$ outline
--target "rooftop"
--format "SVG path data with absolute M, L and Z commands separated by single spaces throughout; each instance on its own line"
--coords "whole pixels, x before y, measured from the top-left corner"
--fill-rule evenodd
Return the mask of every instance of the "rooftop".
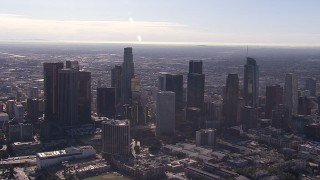
M 129 125 L 129 120 L 117 120 L 111 119 L 113 120 L 104 121 L 105 124 L 114 125 L 120 126 L 124 126 Z

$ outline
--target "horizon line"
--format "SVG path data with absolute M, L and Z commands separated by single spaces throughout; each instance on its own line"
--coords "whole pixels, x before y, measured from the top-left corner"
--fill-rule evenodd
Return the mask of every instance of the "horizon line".
M 56 41 L 44 40 L 0 40 L 0 44 L 7 44 L 5 43 L 12 44 L 24 43 L 45 44 L 98 44 L 122 44 L 143 45 L 170 45 L 174 46 L 175 45 L 180 46 L 178 45 L 185 46 L 251 46 L 272 47 L 281 47 L 302 48 L 320 48 L 320 44 L 308 44 L 286 43 L 233 43 L 211 42 L 182 42 L 160 41 L 82 41 L 60 40 Z

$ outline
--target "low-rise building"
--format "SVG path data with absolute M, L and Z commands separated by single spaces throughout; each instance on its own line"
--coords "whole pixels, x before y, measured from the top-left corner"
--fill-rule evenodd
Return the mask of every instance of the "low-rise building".
M 37 168 L 40 169 L 52 166 L 57 165 L 64 161 L 75 159 L 79 159 L 83 158 L 92 157 L 96 155 L 96 150 L 91 146 L 82 146 L 80 147 L 70 147 L 63 150 L 54 151 L 48 152 L 37 153 L 36 156 Z

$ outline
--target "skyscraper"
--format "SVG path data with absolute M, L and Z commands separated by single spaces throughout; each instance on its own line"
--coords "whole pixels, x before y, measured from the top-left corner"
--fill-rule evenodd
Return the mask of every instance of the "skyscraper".
M 192 128 L 194 131 L 194 132 L 200 129 L 201 129 L 202 124 L 201 117 L 201 110 L 199 108 L 193 107 L 187 107 L 186 110 L 186 121 L 192 124 Z
M 146 123 L 145 117 L 144 110 L 140 102 L 136 101 L 133 101 L 131 108 L 131 116 L 128 116 L 129 120 L 130 118 L 130 123 L 131 127 L 133 127 L 137 125 L 145 125 Z
M 21 103 L 17 103 L 16 105 L 15 103 L 14 110 L 14 116 L 16 121 L 19 122 L 23 122 L 24 120 L 24 113 L 25 111 L 23 105 Z
M 72 61 L 68 60 L 67 62 L 66 60 L 66 68 L 71 69 L 79 70 L 80 69 L 79 64 L 79 62 L 77 61 Z
M 298 114 L 301 115 L 309 115 L 311 114 L 312 104 L 311 106 L 312 102 L 312 99 L 310 97 L 304 96 L 300 96 L 298 99 Z
M 272 126 L 279 129 L 283 129 L 288 128 L 289 122 L 289 111 L 287 106 L 281 104 L 274 107 L 272 111 Z
M 272 109 L 276 106 L 280 104 L 282 104 L 283 94 L 283 88 L 279 85 L 271 85 L 266 87 L 266 103 L 265 118 L 270 119 L 271 119 L 272 115 Z
M 132 78 L 131 81 L 131 100 L 134 101 L 140 101 L 141 96 L 140 85 L 140 80 L 137 78 Z
M 116 91 L 114 87 L 109 88 L 103 87 L 99 87 L 101 88 L 97 88 L 97 112 L 98 116 L 102 116 L 110 118 L 113 118 L 116 114 L 115 103 L 116 95 Z
M 316 95 L 316 86 L 317 80 L 314 78 L 307 78 L 306 80 L 305 89 L 310 91 L 310 95 L 315 97 Z
M 39 91 L 38 87 L 31 87 L 29 90 L 29 97 L 34 98 L 39 98 Z
M 203 72 L 203 64 L 202 66 L 203 62 L 200 60 L 193 60 L 189 61 L 189 73 L 191 73 L 202 74 Z
M 202 110 L 203 109 L 204 101 L 204 90 L 205 80 L 205 76 L 206 75 L 202 74 L 202 63 L 201 59 L 200 61 L 191 60 L 190 62 L 189 60 L 189 69 L 187 87 L 187 107 L 193 107 L 198 108 Z
M 239 90 L 239 79 L 237 74 L 229 74 L 227 78 L 225 95 L 224 104 L 225 104 L 224 113 L 225 117 L 225 121 L 224 125 L 227 127 L 231 126 L 235 126 L 237 123 L 238 116 L 238 112 Z
M 171 73 L 165 72 L 161 72 L 159 73 L 158 82 L 158 90 L 162 91 L 166 91 L 167 87 L 166 89 L 167 82 L 166 82 L 167 80 L 167 76 Z
M 8 100 L 6 103 L 6 111 L 8 114 L 10 119 L 14 117 L 14 113 L 15 109 L 14 106 L 15 108 L 15 101 L 13 100 Z
M 245 127 L 246 129 L 255 128 L 257 126 L 258 118 L 258 111 L 257 109 L 250 106 L 246 106 L 241 109 L 241 122 Z
M 204 91 L 205 75 L 203 74 L 197 74 L 191 73 L 193 74 L 188 74 L 187 93 L 187 107 L 194 107 L 202 109 L 204 104 Z
M 175 93 L 170 91 L 161 91 L 157 93 L 157 99 L 156 106 L 157 110 L 156 125 L 156 135 L 171 135 L 175 133 Z
M 120 65 L 116 65 L 113 69 L 112 67 L 111 74 L 111 87 L 114 87 L 116 92 L 116 108 L 117 106 L 116 110 L 117 108 L 118 112 L 121 106 L 120 99 L 121 101 L 121 79 L 122 67 Z
M 164 91 L 171 91 L 175 93 L 175 97 L 176 109 L 178 111 L 182 109 L 183 109 L 183 75 L 174 74 L 166 73 L 160 73 L 159 80 L 159 90 Z
M 257 107 L 258 106 L 259 88 L 259 67 L 256 63 L 256 60 L 253 59 L 248 57 L 247 60 L 247 62 L 244 67 L 244 94 L 245 102 L 247 106 Z
M 60 69 L 58 72 L 58 104 L 59 102 L 58 111 L 58 121 L 61 126 L 70 126 L 79 124 L 78 103 L 78 71 L 73 69 Z
M 297 79 L 295 75 L 291 73 L 287 74 L 286 74 L 285 80 L 284 95 L 284 105 L 286 105 L 288 107 L 290 120 L 289 121 L 289 127 L 291 127 L 291 116 L 293 115 L 297 115 L 298 111 L 298 84 Z
M 39 100 L 34 98 L 28 98 L 27 101 L 27 120 L 31 122 L 36 122 L 38 120 L 39 116 Z
M 63 63 L 43 63 L 44 73 L 44 89 L 45 109 L 45 119 L 52 121 L 56 121 L 58 116 L 58 70 L 63 68 Z
M 134 65 L 133 61 L 132 48 L 130 47 L 126 47 L 128 48 L 124 48 L 124 60 L 122 66 L 121 77 L 121 99 L 122 105 L 130 103 L 131 95 L 131 79 L 134 78 Z
M 130 144 L 131 140 L 130 135 L 130 124 L 128 120 L 109 120 L 111 121 L 106 121 L 102 123 L 102 153 L 103 153 L 108 156 L 113 155 L 129 155 L 130 149 Z
M 78 74 L 78 88 L 77 86 L 78 94 L 78 100 L 79 122 L 82 124 L 89 123 L 91 119 L 91 73 L 89 72 L 83 71 L 79 71 Z

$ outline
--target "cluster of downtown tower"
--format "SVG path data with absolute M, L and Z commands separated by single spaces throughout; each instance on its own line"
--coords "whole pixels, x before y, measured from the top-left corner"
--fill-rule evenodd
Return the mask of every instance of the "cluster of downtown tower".
M 240 125 L 246 129 L 257 127 L 258 119 L 264 118 L 272 120 L 272 126 L 285 129 L 291 127 L 291 116 L 300 113 L 308 113 L 308 107 L 303 105 L 303 99 L 299 100 L 297 80 L 294 74 L 287 74 L 285 78 L 285 84 L 284 88 L 279 85 L 271 85 L 266 87 L 266 95 L 265 102 L 261 103 L 259 97 L 259 67 L 255 59 L 248 57 L 244 66 L 243 89 L 240 85 L 238 74 L 228 74 L 223 92 L 223 102 L 221 106 L 204 101 L 205 93 L 205 75 L 203 71 L 203 62 L 199 60 L 190 60 L 187 78 L 187 86 L 185 91 L 183 74 L 160 72 L 158 82 L 154 82 L 158 87 L 156 94 L 156 107 L 155 132 L 156 136 L 173 135 L 179 132 L 189 132 L 194 135 L 197 130 L 211 128 L 222 129 Z M 44 63 L 44 86 L 45 108 L 45 121 L 56 127 L 63 128 L 92 124 L 92 116 L 91 73 L 81 70 L 77 61 L 67 61 L 64 69 L 64 63 Z M 107 117 L 108 119 L 121 120 L 126 122 L 115 121 L 112 125 L 122 125 L 126 128 L 138 125 L 146 125 L 151 109 L 140 102 L 140 83 L 135 74 L 132 47 L 124 48 L 123 63 L 111 69 L 111 87 L 104 87 L 98 82 L 97 90 L 96 113 L 98 117 Z M 120 131 L 126 133 L 117 135 L 120 139 L 125 135 L 124 142 L 130 144 L 130 130 Z M 308 86 L 311 95 L 315 96 L 315 82 L 310 79 Z M 106 133 L 102 133 L 103 139 L 108 138 Z M 106 130 L 111 127 L 101 127 Z

